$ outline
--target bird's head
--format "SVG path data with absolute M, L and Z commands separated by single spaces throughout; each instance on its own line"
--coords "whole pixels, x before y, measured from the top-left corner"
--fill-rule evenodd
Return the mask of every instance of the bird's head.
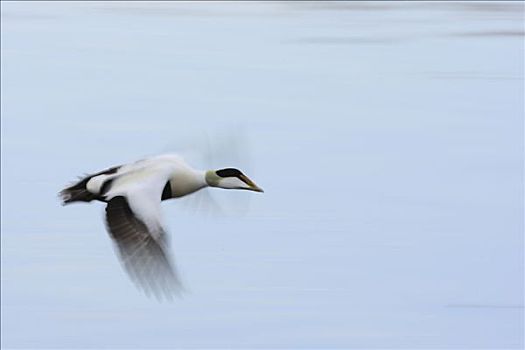
M 207 171 L 205 176 L 207 184 L 212 187 L 216 187 L 228 189 L 241 189 L 254 191 L 259 192 L 265 192 L 259 187 L 251 180 L 239 170 L 234 168 L 226 168 L 224 169 Z

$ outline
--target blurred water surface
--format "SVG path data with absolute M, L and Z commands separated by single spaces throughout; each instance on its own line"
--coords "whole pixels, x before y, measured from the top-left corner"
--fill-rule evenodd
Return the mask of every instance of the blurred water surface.
M 523 224 L 524 8 L 521 2 L 436 3 L 350 2 L 260 3 L 2 2 L 2 347 L 7 348 L 262 348 L 356 348 L 522 348 L 524 344 L 523 268 Z M 175 201 L 164 204 L 174 252 L 188 293 L 171 304 L 159 304 L 136 291 L 119 266 L 104 228 L 101 204 L 61 207 L 55 194 L 78 175 L 153 154 L 186 147 L 208 154 L 219 134 L 232 135 L 232 130 L 244 140 L 226 145 L 213 167 L 234 166 L 243 169 L 267 191 L 263 194 L 214 190 L 216 201 L 240 206 L 224 215 L 193 215 Z

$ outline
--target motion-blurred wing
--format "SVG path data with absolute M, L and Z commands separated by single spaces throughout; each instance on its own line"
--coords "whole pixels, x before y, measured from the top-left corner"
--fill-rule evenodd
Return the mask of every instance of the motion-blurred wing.
M 153 294 L 159 299 L 171 297 L 180 291 L 181 286 L 167 248 L 167 238 L 163 227 L 161 223 L 160 200 L 163 184 L 136 189 L 132 188 L 112 197 L 108 202 L 106 209 L 106 219 L 107 229 L 117 247 L 120 258 L 125 269 L 137 286 L 145 291 L 147 295 Z

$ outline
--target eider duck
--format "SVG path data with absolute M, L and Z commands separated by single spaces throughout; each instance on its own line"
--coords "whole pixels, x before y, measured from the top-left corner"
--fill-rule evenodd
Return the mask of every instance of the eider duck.
M 149 295 L 153 294 L 159 299 L 170 298 L 182 289 L 167 247 L 166 233 L 162 224 L 161 201 L 188 195 L 208 186 L 229 189 L 240 189 L 260 192 L 264 191 L 239 170 L 234 168 L 203 171 L 193 169 L 180 156 L 169 154 L 144 159 L 128 164 L 113 167 L 85 177 L 73 185 L 64 189 L 59 193 L 64 205 L 77 202 L 90 202 L 94 200 L 107 203 L 105 211 L 106 228 L 116 247 L 124 268 L 135 283 Z

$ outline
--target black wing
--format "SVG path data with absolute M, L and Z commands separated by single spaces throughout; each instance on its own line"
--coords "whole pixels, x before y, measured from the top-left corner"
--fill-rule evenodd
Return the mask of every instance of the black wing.
M 143 289 L 148 296 L 152 294 L 158 299 L 166 298 L 171 299 L 174 294 L 180 293 L 181 287 L 176 271 L 166 250 L 166 240 L 164 232 L 149 232 L 147 227 L 133 212 L 125 196 L 117 196 L 110 200 L 106 208 L 106 219 L 107 229 L 117 248 L 122 264 L 131 278 L 139 288 Z

